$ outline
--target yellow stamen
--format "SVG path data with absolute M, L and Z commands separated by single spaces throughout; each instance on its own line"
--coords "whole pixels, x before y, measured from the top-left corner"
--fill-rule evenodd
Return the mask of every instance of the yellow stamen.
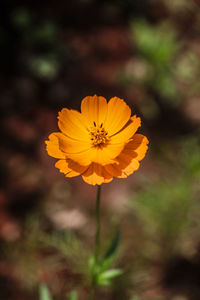
M 92 127 L 90 131 L 91 139 L 93 146 L 98 147 L 100 147 L 106 144 L 109 140 L 108 134 L 103 127 L 103 126 L 102 122 L 101 125 L 97 127 L 96 123 L 94 121 L 94 127 Z

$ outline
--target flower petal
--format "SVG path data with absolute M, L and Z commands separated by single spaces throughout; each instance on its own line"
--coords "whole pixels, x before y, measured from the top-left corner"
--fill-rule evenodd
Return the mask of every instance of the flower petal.
M 86 142 L 72 139 L 62 133 L 58 132 L 54 133 L 54 135 L 58 138 L 59 144 L 59 146 L 60 150 L 66 154 L 75 153 L 79 153 L 85 151 L 89 149 L 91 145 L 90 142 Z
M 141 119 L 138 117 L 137 117 L 134 115 L 130 120 L 121 131 L 111 137 L 111 141 L 110 142 L 111 144 L 120 143 L 128 142 L 129 139 L 133 137 L 133 136 L 137 130 L 141 125 Z
M 147 146 L 149 142 L 147 138 L 143 135 L 140 134 L 136 134 L 132 137 L 134 138 L 127 144 L 126 145 L 123 151 L 123 153 L 128 153 L 134 155 L 136 155 L 136 159 L 139 161 L 143 159 L 145 155 L 148 148 L 148 146 Z
M 71 153 L 67 154 L 67 157 L 72 160 L 83 166 L 87 166 L 92 163 L 91 162 L 90 156 L 91 156 L 92 149 L 88 149 L 88 150 L 78 153 Z
M 115 162 L 115 157 L 117 157 L 122 150 L 123 150 L 124 146 L 123 144 L 117 144 L 115 145 L 110 145 L 102 149 L 97 147 L 91 147 L 87 150 L 76 153 L 66 153 L 66 157 L 73 160 L 78 163 L 85 166 L 90 164 L 94 162 L 99 164 L 104 165 Z M 61 144 L 61 149 L 64 149 Z
M 88 141 L 90 140 L 90 136 L 87 130 L 86 124 L 86 120 L 85 120 L 83 115 L 79 112 L 75 110 L 70 110 L 66 108 L 65 108 L 63 109 L 62 109 L 58 116 L 59 122 L 58 120 L 58 125 L 61 131 L 66 135 L 74 139 L 80 140 L 83 141 Z
M 125 178 L 131 174 L 139 168 L 139 164 L 138 160 L 122 152 L 118 157 L 116 160 L 117 160 L 117 163 L 113 164 L 106 165 L 105 168 L 111 175 L 120 178 Z
M 56 158 L 60 159 L 64 159 L 66 156 L 59 148 L 59 144 L 57 136 L 53 133 L 51 134 L 50 134 L 48 138 L 50 139 L 46 141 L 45 140 L 46 145 L 46 149 L 48 154 L 53 157 Z
M 94 147 L 89 143 L 71 139 L 63 134 L 58 132 L 59 133 L 54 133 L 58 139 L 60 149 L 64 152 L 66 157 L 73 160 L 81 165 L 85 166 L 90 164 L 93 162 L 98 163 L 102 165 L 107 165 L 105 164 L 113 163 L 115 158 L 120 154 L 124 147 L 124 144 L 109 144 L 102 148 L 96 147 Z
M 115 158 L 120 154 L 124 147 L 124 145 L 122 144 L 117 144 L 115 145 L 109 144 L 102 148 L 94 147 L 93 147 L 91 152 L 90 155 L 91 162 L 94 162 L 99 164 L 104 165 L 115 162 Z
M 92 151 L 91 145 L 90 143 L 76 140 L 74 140 L 70 138 L 59 132 L 54 133 L 58 139 L 59 143 L 59 147 L 62 152 L 64 152 L 66 158 L 73 160 L 83 166 L 88 166 L 91 162 L 90 155 L 91 157 Z
M 131 110 L 129 106 L 121 99 L 117 97 L 112 97 L 108 103 L 108 110 L 106 119 L 104 125 L 105 130 L 108 131 L 109 136 L 111 136 L 120 131 L 125 125 L 129 120 L 131 116 Z
M 58 160 L 55 165 L 55 167 L 59 169 L 62 173 L 66 174 L 66 177 L 73 177 L 81 175 L 83 172 L 87 170 L 88 166 L 82 166 L 70 160 L 66 160 L 67 159 L 63 160 Z
M 119 166 L 121 166 L 122 170 L 122 174 L 119 176 L 116 177 L 121 178 L 125 178 L 132 174 L 132 173 L 138 169 L 140 164 L 139 163 L 137 159 L 133 158 L 130 159 L 130 156 L 126 156 L 128 155 L 121 153 L 118 158 Z
M 131 174 L 139 168 L 139 161 L 143 159 L 146 153 L 148 146 L 147 147 L 148 141 L 148 139 L 144 136 L 140 134 L 135 134 L 132 139 L 125 147 L 118 157 L 116 159 L 116 163 L 114 164 L 109 164 L 105 166 L 105 169 L 113 176 L 120 178 L 125 178 Z
M 102 183 L 106 183 L 112 181 L 113 177 L 112 175 L 108 173 L 104 167 L 98 164 L 94 163 L 92 163 L 89 167 L 82 175 L 83 180 L 87 183 L 93 185 L 101 185 Z
M 94 121 L 98 127 L 99 125 L 100 127 L 101 123 L 104 123 L 107 113 L 107 106 L 108 106 L 107 102 L 105 98 L 100 96 L 95 95 L 93 96 L 88 96 L 83 99 L 81 105 L 81 111 L 83 115 L 88 122 L 90 126 L 94 126 Z

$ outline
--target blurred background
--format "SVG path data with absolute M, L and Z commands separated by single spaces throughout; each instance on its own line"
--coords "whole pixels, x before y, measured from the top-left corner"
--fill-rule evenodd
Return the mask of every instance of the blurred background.
M 114 266 L 124 268 L 124 274 L 114 281 L 112 287 L 101 289 L 97 299 L 132 300 L 200 300 L 200 294 L 200 79 L 200 0 L 106 0 L 42 1 L 9 1 L 2 0 L 0 12 L 1 25 L 0 30 L 1 65 L 0 72 L 0 125 L 2 134 L 0 152 L 0 300 L 24 300 L 39 299 L 38 288 L 41 283 L 46 283 L 54 299 L 60 300 L 67 299 L 70 292 L 76 290 L 81 300 L 88 299 L 88 259 L 92 251 L 95 228 L 94 215 L 96 188 L 83 182 L 81 178 L 66 179 L 54 166 L 55 160 L 46 154 L 44 141 L 52 131 L 57 131 L 57 112 L 64 107 L 79 109 L 82 98 L 88 95 L 101 95 L 108 99 L 114 96 L 122 97 L 131 107 L 133 112 L 142 118 L 141 132 L 149 138 L 150 143 L 149 150 L 138 171 L 126 179 L 122 179 L 103 185 L 102 200 L 102 252 L 119 227 L 121 233 L 120 244 Z

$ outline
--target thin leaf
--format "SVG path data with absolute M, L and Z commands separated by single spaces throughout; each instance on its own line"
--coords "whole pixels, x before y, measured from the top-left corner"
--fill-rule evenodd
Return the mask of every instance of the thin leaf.
M 100 265 L 99 266 L 99 272 L 101 273 L 105 271 L 112 263 L 114 259 L 114 255 L 110 256 L 107 258 L 101 261 Z
M 109 286 L 111 284 L 111 280 L 116 277 L 122 274 L 123 273 L 122 270 L 118 269 L 111 269 L 109 270 L 104 272 L 100 274 L 99 275 L 97 279 L 98 285 L 107 286 Z
M 89 259 L 89 263 L 88 261 L 89 265 L 89 268 L 92 269 L 95 267 L 95 257 L 92 255 Z
M 98 283 L 99 286 L 109 286 L 111 284 L 110 280 L 106 279 L 103 279 L 99 278 Z
M 99 275 L 99 278 L 102 279 L 111 279 L 116 277 L 122 274 L 123 272 L 122 270 L 118 269 L 111 269 L 109 270 L 104 272 Z
M 45 284 L 41 284 L 40 287 L 39 292 L 40 296 L 40 300 L 53 300 L 47 287 Z
M 114 236 L 108 249 L 104 257 L 105 258 L 107 258 L 113 255 L 116 251 L 119 244 L 120 236 L 120 231 L 118 230 Z
M 78 300 L 78 296 L 76 291 L 71 291 L 73 292 L 70 292 L 68 299 L 69 300 Z
M 110 266 L 114 259 L 118 245 L 119 245 L 120 233 L 119 229 L 114 236 L 112 240 L 108 249 L 105 254 L 101 259 L 99 265 L 99 273 L 101 273 L 103 272 Z

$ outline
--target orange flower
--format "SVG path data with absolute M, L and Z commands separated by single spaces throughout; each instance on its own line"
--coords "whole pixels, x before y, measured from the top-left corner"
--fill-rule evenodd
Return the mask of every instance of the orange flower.
M 49 135 L 49 139 L 46 143 L 46 148 L 49 155 L 55 158 L 59 159 L 54 166 L 68 177 L 72 177 L 80 175 L 86 183 L 94 185 L 100 185 L 103 183 L 110 182 L 114 177 L 125 178 L 131 174 L 139 168 L 139 161 L 144 158 L 147 148 L 148 141 L 146 137 L 140 134 L 136 134 L 137 129 L 141 126 L 141 119 L 135 116 L 131 116 L 131 110 L 127 104 L 122 99 L 115 97 L 111 98 L 108 104 L 104 97 L 94 95 L 86 97 L 82 100 L 81 107 L 81 113 L 75 110 L 70 110 L 66 108 L 62 109 L 58 116 L 58 125 L 61 132 L 55 132 Z

